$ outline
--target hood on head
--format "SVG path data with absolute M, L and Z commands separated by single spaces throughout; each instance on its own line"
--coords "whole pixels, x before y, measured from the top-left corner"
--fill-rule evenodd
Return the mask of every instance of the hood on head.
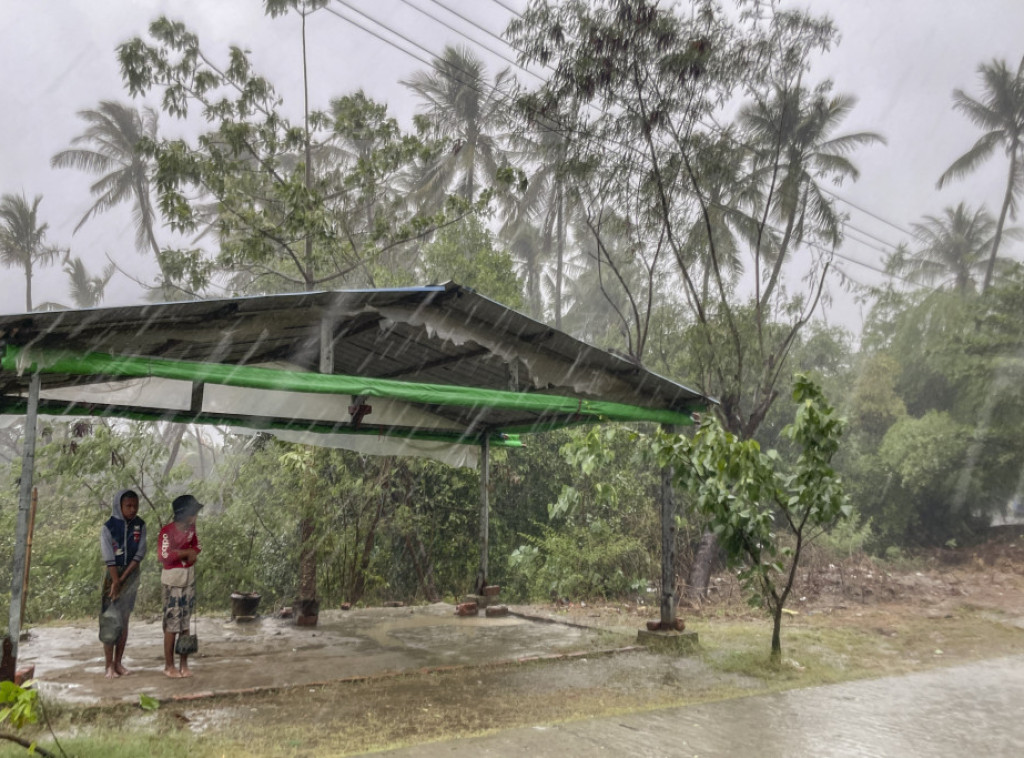
M 124 520 L 120 505 L 121 504 L 121 500 L 124 494 L 130 492 L 134 492 L 129 487 L 118 491 L 114 496 L 112 506 L 112 513 L 113 517 L 120 520 Z

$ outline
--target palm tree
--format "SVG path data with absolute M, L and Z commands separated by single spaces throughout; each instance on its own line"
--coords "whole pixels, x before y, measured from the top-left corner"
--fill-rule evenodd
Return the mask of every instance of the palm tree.
M 105 289 L 116 269 L 113 263 L 108 264 L 98 276 L 90 275 L 81 258 L 77 256 L 73 258 L 67 258 L 64 263 L 64 270 L 69 280 L 69 287 L 72 300 L 77 308 L 89 308 L 98 306 L 103 299 Z
M 57 153 L 51 159 L 51 166 L 58 168 L 75 168 L 100 176 L 89 189 L 95 201 L 75 227 L 75 233 L 91 217 L 128 201 L 132 202 L 136 249 L 141 250 L 149 249 L 155 254 L 165 283 L 168 279 L 161 263 L 160 246 L 155 237 L 156 214 L 152 201 L 149 161 L 139 148 L 143 140 L 156 142 L 157 136 L 157 113 L 147 105 L 140 110 L 120 103 L 104 100 L 96 110 L 84 110 L 77 113 L 88 125 L 84 132 L 72 139 L 71 148 Z
M 434 60 L 431 72 L 420 71 L 402 83 L 419 95 L 427 109 L 417 116 L 417 125 L 421 132 L 443 141 L 442 149 L 423 166 L 416 180 L 417 190 L 427 206 L 438 207 L 447 193 L 453 190 L 459 196 L 471 202 L 483 181 L 496 176 L 501 159 L 498 131 L 505 123 L 511 74 L 507 68 L 496 75 L 493 84 L 487 84 L 484 63 L 468 47 L 446 46 L 440 58 Z
M 742 108 L 738 119 L 755 147 L 754 168 L 770 204 L 770 212 L 783 226 L 782 235 L 768 279 L 758 296 L 760 303 L 765 304 L 773 293 L 790 245 L 815 237 L 831 245 L 837 244 L 841 236 L 841 218 L 819 184 L 820 179 L 829 177 L 837 181 L 859 178 L 859 171 L 846 156 L 859 146 L 885 142 L 884 137 L 872 132 L 859 132 L 837 136 L 831 135 L 856 105 L 856 98 L 849 95 L 829 95 L 830 81 L 811 92 L 800 86 L 775 86 L 773 98 L 757 101 Z M 756 272 L 759 288 L 761 284 L 760 272 Z
M 969 120 L 985 131 L 972 148 L 961 156 L 943 173 L 937 182 L 940 189 L 947 181 L 969 174 L 992 155 L 997 146 L 1001 146 L 1009 160 L 1006 188 L 991 247 L 982 288 L 983 294 L 990 286 L 1007 215 L 1013 218 L 1016 214 L 1016 197 L 1024 188 L 1024 57 L 1015 73 L 1011 72 L 1004 61 L 995 60 L 989 64 L 982 64 L 978 70 L 982 80 L 984 93 L 981 100 L 975 99 L 959 89 L 954 90 L 954 108 L 965 114 Z
M 38 224 L 38 208 L 43 196 L 37 195 L 30 207 L 24 195 L 4 194 L 0 200 L 0 263 L 8 267 L 20 267 L 25 271 L 26 285 L 26 312 L 32 311 L 32 291 L 31 287 L 33 270 L 36 266 L 44 266 L 52 264 L 62 252 L 58 247 L 44 244 L 48 223 Z
M 572 184 L 568 162 L 568 139 L 551 124 L 541 124 L 535 135 L 521 135 L 514 141 L 522 160 L 533 167 L 525 192 L 509 205 L 502 233 L 510 242 L 510 248 L 521 262 L 524 269 L 528 301 L 534 314 L 541 315 L 542 268 L 546 262 L 554 261 L 550 285 L 553 321 L 556 328 L 561 329 L 565 306 L 563 299 L 566 289 L 567 249 L 572 218 L 579 210 L 579 197 Z
M 911 255 L 902 247 L 887 260 L 887 269 L 894 273 L 907 275 L 911 279 L 924 283 L 951 283 L 955 292 L 963 296 L 974 290 L 979 276 L 985 273 L 997 223 L 985 208 L 975 210 L 961 202 L 957 207 L 946 207 L 941 217 L 925 216 L 923 222 L 912 224 L 915 235 L 921 246 Z

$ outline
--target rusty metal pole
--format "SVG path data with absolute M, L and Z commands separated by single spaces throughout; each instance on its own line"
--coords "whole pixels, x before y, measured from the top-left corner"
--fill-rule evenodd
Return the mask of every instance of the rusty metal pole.
M 34 526 L 38 501 L 38 489 L 34 486 L 32 491 L 28 530 L 26 544 L 25 566 L 22 591 L 20 618 L 21 626 L 24 626 L 25 611 L 29 581 Z
M 676 516 L 676 507 L 672 484 L 673 470 L 670 465 L 661 470 L 661 510 L 662 551 L 660 621 L 663 629 L 669 629 L 674 622 L 676 606 L 675 602 Z M 661 426 L 666 433 L 675 433 L 674 426 L 666 424 Z
M 20 482 L 19 502 L 12 569 L 12 581 L 9 614 L 9 631 L 12 648 L 12 656 L 16 664 L 20 635 L 21 623 L 22 586 L 26 564 L 26 549 L 34 469 L 36 432 L 40 387 L 40 374 L 34 373 L 30 381 L 24 435 L 25 435 Z

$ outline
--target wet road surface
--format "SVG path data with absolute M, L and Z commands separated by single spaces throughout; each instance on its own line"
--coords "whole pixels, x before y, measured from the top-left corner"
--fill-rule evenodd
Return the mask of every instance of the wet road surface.
M 595 754 L 614 756 L 756 756 L 762 758 L 805 756 L 836 758 L 996 758 L 1024 756 L 1024 656 L 1015 656 L 908 675 L 799 690 L 625 716 L 582 721 L 564 725 L 513 729 L 492 736 L 429 744 L 377 754 L 394 757 L 416 756 L 420 758 L 527 755 L 567 758 L 592 758 Z

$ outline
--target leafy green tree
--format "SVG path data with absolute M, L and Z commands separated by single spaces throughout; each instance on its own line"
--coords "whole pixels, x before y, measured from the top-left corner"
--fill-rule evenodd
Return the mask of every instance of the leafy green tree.
M 631 306 L 622 309 L 623 333 L 633 335 L 626 352 L 643 361 L 655 291 L 674 291 L 706 343 L 707 366 L 696 370 L 697 387 L 720 399 L 726 427 L 745 437 L 752 435 L 777 395 L 775 385 L 792 343 L 819 299 L 824 260 L 805 298 L 792 295 L 780 284 L 782 266 L 797 245 L 813 255 L 813 244 L 838 242 L 838 215 L 818 183 L 857 177 L 848 155 L 854 148 L 881 140 L 871 132 L 837 136 L 836 129 L 853 106 L 853 97 L 830 95 L 830 82 L 809 91 L 798 84 L 813 49 L 828 48 L 836 32 L 829 22 L 799 12 L 775 11 L 759 18 L 742 14 L 740 19 L 707 3 L 692 15 L 677 14 L 646 0 L 606 0 L 594 4 L 579 0 L 558 4 L 535 1 L 509 31 L 527 59 L 553 68 L 549 83 L 519 100 L 525 119 L 549 112 L 564 114 L 558 126 L 574 136 L 567 160 L 598 255 L 614 249 L 604 237 L 627 235 L 629 253 L 646 272 L 631 282 L 612 256 L 606 258 L 607 291 L 631 289 Z M 724 102 L 743 97 L 751 99 L 729 141 L 707 125 L 719 119 Z M 737 240 L 746 240 L 744 269 L 753 274 L 755 295 L 749 300 L 737 290 Z M 770 323 L 790 326 L 765 339 Z M 608 224 L 610 206 L 624 222 Z
M 983 95 L 976 99 L 960 89 L 954 90 L 954 107 L 985 132 L 968 151 L 954 161 L 938 179 L 939 188 L 949 181 L 971 173 L 992 156 L 997 147 L 1001 147 L 1009 162 L 1005 190 L 993 237 L 982 287 L 983 294 L 990 288 L 995 270 L 995 263 L 1001 244 L 1006 218 L 1015 218 L 1017 197 L 1024 191 L 1024 57 L 1015 72 L 1008 68 L 1004 60 L 996 60 L 979 66 L 978 72 L 982 81 Z
M 651 581 L 654 559 L 660 548 L 660 532 L 656 504 L 660 486 L 660 475 L 644 458 L 633 437 L 621 429 L 597 427 L 569 434 L 569 442 L 561 447 L 561 456 L 573 474 L 564 475 L 560 493 L 548 502 L 546 519 L 520 535 L 521 541 L 508 560 L 513 579 L 527 586 L 533 598 L 566 597 L 583 599 L 594 597 L 623 597 L 631 593 L 642 594 Z
M 707 516 L 731 567 L 740 567 L 739 577 L 755 607 L 764 607 L 773 618 L 771 657 L 776 663 L 781 661 L 781 621 L 804 547 L 815 537 L 852 512 L 841 483 L 831 465 L 845 424 L 836 414 L 814 382 L 798 374 L 794 383 L 793 398 L 798 406 L 793 423 L 783 432 L 800 453 L 792 467 L 784 467 L 777 451 L 762 452 L 756 440 L 741 440 L 727 431 L 712 417 L 705 419 L 692 439 L 681 435 L 658 434 L 655 445 L 659 465 L 673 467 L 676 483 L 690 493 L 697 508 Z M 784 545 L 775 530 L 780 526 L 785 529 L 793 545 Z
M 907 417 L 906 405 L 896 391 L 895 381 L 900 371 L 899 363 L 890 355 L 883 353 L 864 355 L 849 405 L 849 417 L 851 421 L 851 428 L 858 434 L 879 440 L 891 426 Z
M 820 302 L 829 268 L 829 249 L 840 241 L 839 215 L 820 183 L 857 178 L 849 155 L 854 148 L 882 141 L 875 133 L 835 134 L 854 103 L 852 96 L 832 96 L 830 81 L 809 90 L 801 84 L 813 51 L 830 47 L 836 32 L 829 20 L 775 7 L 762 14 L 736 12 L 705 2 L 692 14 L 677 13 L 647 0 L 551 3 L 537 0 L 509 27 L 512 39 L 527 59 L 554 69 L 546 85 L 519 100 L 524 113 L 567 113 L 560 126 L 575 136 L 570 158 L 589 228 L 598 234 L 601 209 L 610 205 L 630 222 L 630 249 L 649 275 L 639 278 L 642 288 L 620 312 L 625 321 L 620 332 L 633 336 L 626 352 L 643 362 L 657 292 L 676 292 L 698 348 L 691 373 L 681 378 L 717 399 L 725 427 L 744 439 L 754 436 L 778 395 L 777 384 L 792 348 Z M 717 123 L 728 118 L 726 104 L 747 101 L 733 134 L 739 157 L 726 159 Z M 784 265 L 799 250 L 812 265 L 798 292 L 790 292 L 783 279 Z M 689 583 L 701 592 L 707 585 L 716 544 L 709 533 Z M 738 162 L 743 169 L 728 216 L 721 212 L 723 179 Z M 696 256 L 694 228 L 704 226 L 706 250 Z M 736 241 L 744 240 L 743 269 L 736 262 Z M 608 266 L 609 278 L 624 286 L 619 267 Z M 748 274 L 750 287 L 738 289 L 738 272 Z M 723 171 L 707 170 L 719 160 Z
M 36 267 L 50 265 L 57 260 L 63 251 L 56 246 L 45 244 L 48 223 L 40 223 L 38 216 L 38 209 L 43 197 L 38 194 L 30 205 L 24 195 L 4 194 L 0 200 L 0 263 L 9 268 L 20 267 L 24 272 L 26 283 L 26 297 L 25 302 L 26 312 L 32 311 L 32 284 L 33 272 Z
M 220 244 L 215 267 L 237 276 L 236 282 L 250 292 L 309 290 L 337 285 L 356 277 L 386 252 L 428 236 L 446 215 L 375 215 L 371 225 L 353 223 L 357 210 L 363 217 L 369 190 L 381 187 L 376 171 L 394 172 L 395 154 L 409 156 L 416 146 L 394 134 L 393 125 L 372 101 L 357 97 L 342 105 L 342 115 L 312 109 L 304 99 L 303 124 L 294 124 L 284 115 L 282 100 L 268 80 L 254 72 L 247 53 L 234 46 L 221 66 L 201 47 L 198 37 L 181 24 L 162 18 L 150 25 L 151 43 L 136 37 L 117 48 L 126 86 L 132 95 L 161 92 L 163 110 L 175 118 L 186 118 L 197 111 L 210 129 L 194 140 L 142 140 L 142 150 L 157 163 L 154 178 L 161 210 L 173 230 L 190 234 L 212 224 Z M 335 143 L 346 135 L 335 133 L 335 128 L 353 129 L 352 137 L 367 125 L 385 145 L 381 165 L 368 166 L 365 157 L 347 155 Z M 164 251 L 166 264 L 187 281 L 205 285 L 213 271 L 206 257 L 196 251 Z M 271 15 L 298 7 L 303 21 L 323 3 L 269 3 Z M 361 115 L 350 112 L 351 107 L 363 110 Z M 358 172 L 350 183 L 349 171 Z
M 318 449 L 269 440 L 258 449 L 247 447 L 232 450 L 220 475 L 219 493 L 210 496 L 224 501 L 223 517 L 207 518 L 203 526 L 209 561 L 223 568 L 207 578 L 207 590 L 223 598 L 237 588 L 256 588 L 271 602 L 291 603 L 295 598 L 318 599 L 322 607 L 348 602 L 367 602 L 418 597 L 433 601 L 463 592 L 476 568 L 475 524 L 479 510 L 479 480 L 476 472 L 413 459 L 362 455 L 347 451 Z
M 484 295 L 513 308 L 521 308 L 523 303 L 522 287 L 514 271 L 511 258 L 507 253 L 495 249 L 493 236 L 476 216 L 469 216 L 457 223 L 438 230 L 433 241 L 423 247 L 423 269 L 425 281 L 437 283 L 452 280 L 469 287 Z
M 151 107 L 140 108 L 104 99 L 96 109 L 81 110 L 78 115 L 87 125 L 84 131 L 72 139 L 70 148 L 56 153 L 50 161 L 52 167 L 77 169 L 99 176 L 89 189 L 95 201 L 75 227 L 75 233 L 92 217 L 127 202 L 131 202 L 136 248 L 140 251 L 150 250 L 161 267 L 162 285 L 168 282 L 167 272 L 163 269 L 160 245 L 156 238 L 156 211 L 153 205 L 150 175 L 153 165 L 140 148 L 142 141 L 155 142 L 158 138 L 158 115 Z
M 920 418 L 907 418 L 894 424 L 887 432 L 879 451 L 887 487 L 875 503 L 866 503 L 863 512 L 871 517 L 882 538 L 903 544 L 924 545 L 940 545 L 951 539 L 962 539 L 987 523 L 987 516 L 982 516 L 981 504 L 967 498 L 965 489 L 958 483 L 964 470 L 970 430 L 950 417 L 946 412 L 930 411 Z
M 374 101 L 359 92 L 331 100 L 332 133 L 330 171 L 335 175 L 336 193 L 326 199 L 339 228 L 339 235 L 351 245 L 351 264 L 363 261 L 352 273 L 358 272 L 356 281 L 363 286 L 404 286 L 416 283 L 415 268 L 421 257 L 423 242 L 434 228 L 442 229 L 447 223 L 457 223 L 468 206 L 464 205 L 442 221 L 439 214 L 435 228 L 423 215 L 410 217 L 406 189 L 411 165 L 434 152 L 414 136 L 403 133 L 385 105 Z M 397 244 L 414 226 L 416 239 L 409 245 Z M 392 238 L 394 231 L 410 223 L 414 225 Z M 376 255 L 369 254 L 375 247 L 379 250 Z
M 851 472 L 855 490 L 865 494 L 860 504 L 863 514 L 871 516 L 883 548 L 889 544 L 942 544 L 951 538 L 963 543 L 976 537 L 992 513 L 1000 512 L 1020 488 L 1019 453 L 1023 448 L 1024 401 L 1019 390 L 1022 381 L 1020 356 L 1024 354 L 1024 338 L 1017 315 L 1024 287 L 1020 266 L 1007 265 L 1005 274 L 996 279 L 984 297 L 963 297 L 953 292 L 937 291 L 893 296 L 888 290 L 881 292 L 864 334 L 864 350 L 877 367 L 873 392 L 858 390 L 850 415 L 871 420 L 870 435 L 864 431 L 854 436 L 860 454 Z

